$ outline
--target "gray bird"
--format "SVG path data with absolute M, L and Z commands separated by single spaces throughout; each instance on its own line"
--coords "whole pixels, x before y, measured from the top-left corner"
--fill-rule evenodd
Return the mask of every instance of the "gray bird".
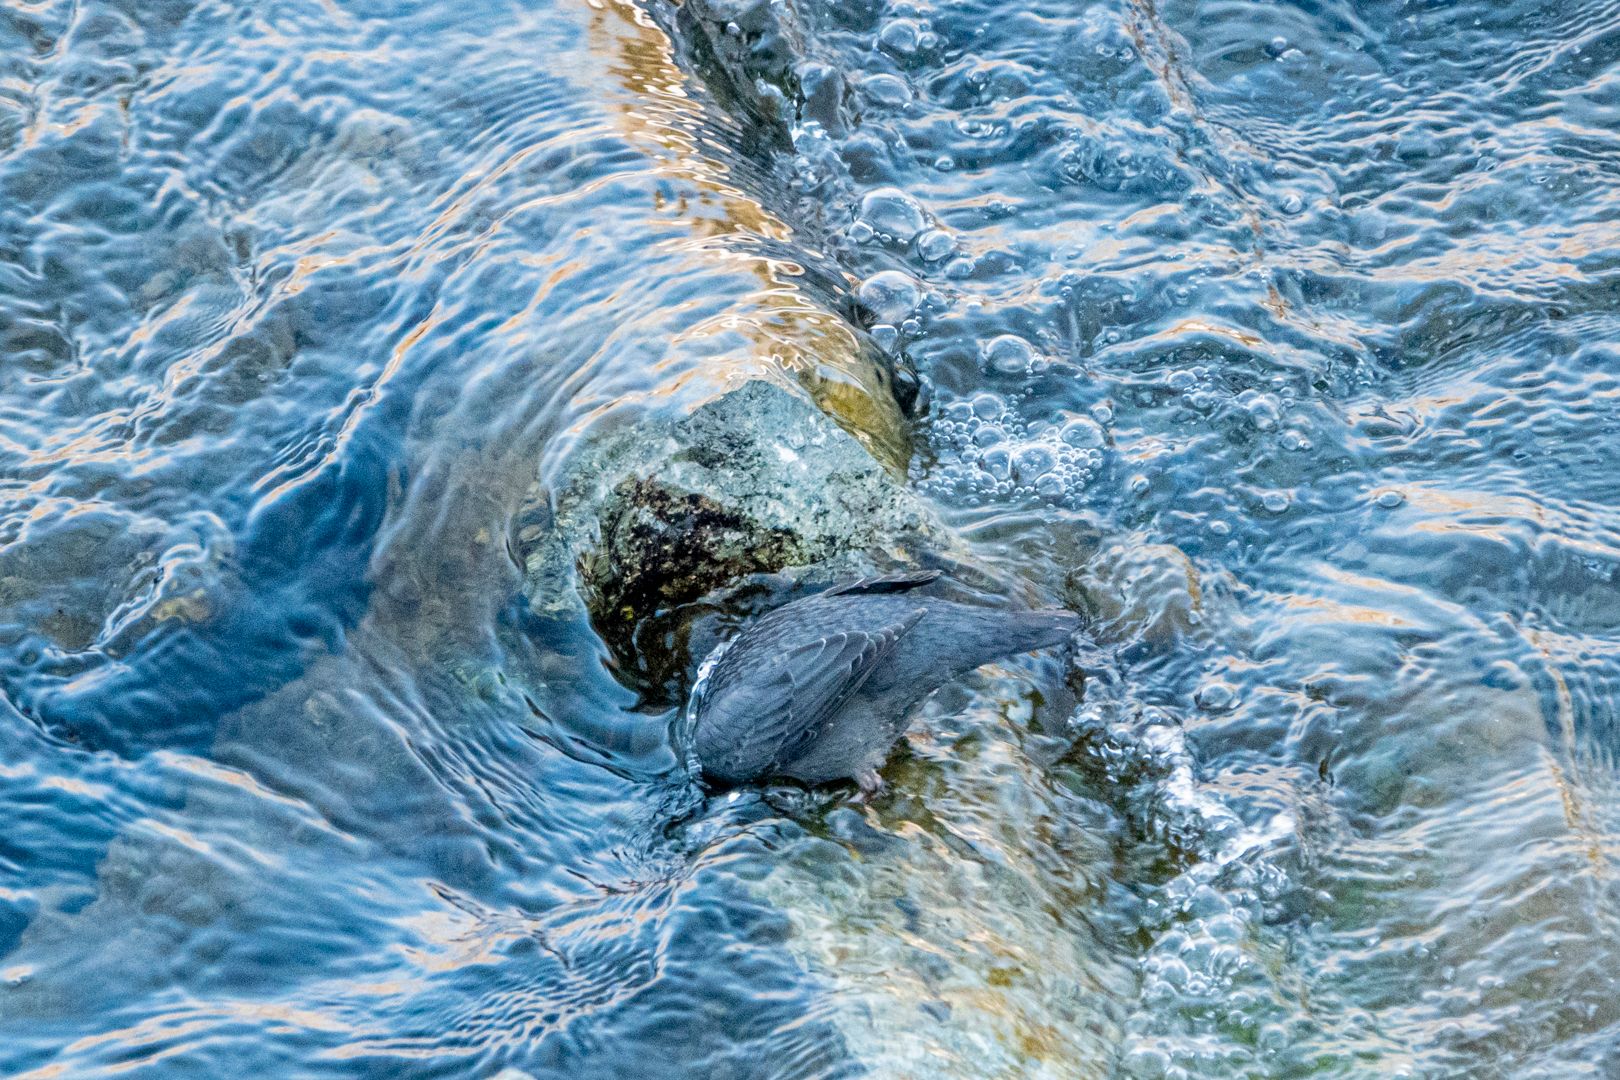
M 689 708 L 694 753 L 705 779 L 730 786 L 784 776 L 814 784 L 853 777 L 867 798 L 882 788 L 877 769 L 908 725 L 911 711 L 935 689 L 993 660 L 1063 642 L 1081 624 L 1080 616 L 1068 610 L 1004 610 L 952 602 L 913 591 L 941 576 L 933 571 L 865 578 L 780 607 L 762 617 L 710 654 L 700 669 Z

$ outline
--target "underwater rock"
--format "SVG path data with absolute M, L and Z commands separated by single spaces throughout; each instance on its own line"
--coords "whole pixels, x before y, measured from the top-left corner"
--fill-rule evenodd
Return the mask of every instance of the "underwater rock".
M 1083 569 L 1074 583 L 1093 614 L 1092 631 L 1099 641 L 1114 642 L 1136 640 L 1165 643 L 1190 632 L 1202 619 L 1204 604 L 1203 589 L 1197 569 L 1185 553 L 1171 545 L 1146 543 L 1141 538 L 1132 538 L 1103 548 Z
M 800 80 L 796 68 L 804 52 L 802 31 L 788 6 L 768 0 L 686 0 L 675 9 L 673 38 L 688 55 L 684 58 L 700 74 L 706 87 L 728 112 L 740 113 L 752 122 L 754 133 L 767 133 L 781 145 L 788 146 L 792 109 L 801 96 Z
M 1072 791 L 1042 763 L 1035 706 L 1043 700 L 1066 712 L 1053 676 L 988 670 L 934 700 L 886 771 L 891 792 L 866 813 L 836 804 L 821 812 L 808 806 L 772 824 L 782 835 L 750 873 L 752 895 L 785 914 L 794 931 L 785 946 L 829 986 L 827 1015 L 854 1056 L 877 1075 L 1002 1076 L 1105 1076 L 1120 1025 L 1115 1002 L 1127 999 L 1132 973 L 1085 917 L 1109 874 L 1109 827 L 1095 801 Z M 641 667 L 631 675 L 656 683 L 648 656 L 679 637 L 667 631 L 674 608 L 699 609 L 752 576 L 787 569 L 823 581 L 894 564 L 947 560 L 978 569 L 963 543 L 856 438 L 794 388 L 756 378 L 710 398 L 683 415 L 652 414 L 614 428 L 601 422 L 553 476 L 551 498 L 526 557 L 526 590 L 533 611 L 552 618 L 589 616 L 617 658 Z
M 1041 1080 L 1108 1077 L 1121 1029 L 1120 1001 L 1129 999 L 1135 976 L 1128 952 L 1095 913 L 1112 869 L 1110 812 L 1062 772 L 1039 765 L 1035 695 L 1026 675 L 991 669 L 930 703 L 904 740 L 906 749 L 887 766 L 888 794 L 864 809 L 841 805 L 775 822 L 769 867 L 754 886 L 758 896 L 784 910 L 794 927 L 786 945 L 831 983 L 829 1010 L 850 1052 L 871 1076 Z
M 934 515 L 852 435 L 799 393 L 764 379 L 751 379 L 704 402 L 686 416 L 650 416 L 586 443 L 563 467 L 546 511 L 551 526 L 526 530 L 525 593 L 532 611 L 544 617 L 567 617 L 584 609 L 616 655 L 632 655 L 632 636 L 641 621 L 752 576 L 807 566 L 828 577 L 906 563 L 953 546 L 948 533 Z

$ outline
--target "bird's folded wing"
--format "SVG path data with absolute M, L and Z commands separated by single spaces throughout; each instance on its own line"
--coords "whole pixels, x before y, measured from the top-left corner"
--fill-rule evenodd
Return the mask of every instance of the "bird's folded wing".
M 854 595 L 904 592 L 931 583 L 942 576 L 942 571 L 936 569 L 912 572 L 900 572 L 866 577 L 828 589 L 821 595 Z
M 783 653 L 760 676 L 726 694 L 726 701 L 713 703 L 739 721 L 746 718 L 748 722 L 733 725 L 742 735 L 727 755 L 735 760 L 770 764 L 766 768 L 789 764 L 807 750 L 826 721 L 847 703 L 923 614 L 920 607 L 880 629 L 835 632 Z

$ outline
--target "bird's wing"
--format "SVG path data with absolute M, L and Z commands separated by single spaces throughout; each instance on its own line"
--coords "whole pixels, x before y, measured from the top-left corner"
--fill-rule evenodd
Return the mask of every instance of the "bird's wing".
M 784 652 L 769 668 L 744 684 L 740 682 L 708 707 L 714 721 L 735 733 L 724 755 L 744 772 L 764 774 L 799 757 L 818 734 L 823 724 L 844 706 L 925 612 L 919 607 L 880 629 L 834 632 Z
M 900 572 L 866 577 L 831 588 L 820 595 L 845 595 L 895 593 L 907 591 L 930 583 L 942 576 L 942 571 L 935 569 L 915 572 Z

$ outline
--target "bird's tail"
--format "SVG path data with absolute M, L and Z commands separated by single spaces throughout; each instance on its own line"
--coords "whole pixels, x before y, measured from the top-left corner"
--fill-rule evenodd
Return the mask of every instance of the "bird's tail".
M 1009 613 L 1005 625 L 1006 632 L 1005 653 L 1010 654 L 1058 645 L 1066 641 L 1083 623 L 1082 617 L 1075 612 L 1064 609 L 1040 609 Z
M 933 669 L 935 685 L 964 674 L 984 664 L 1039 649 L 1062 644 L 1083 624 L 1082 617 L 1065 609 L 1014 610 L 941 602 L 936 610 L 937 620 L 920 628 L 908 663 L 913 670 Z M 907 647 L 908 639 L 902 639 L 902 648 Z

